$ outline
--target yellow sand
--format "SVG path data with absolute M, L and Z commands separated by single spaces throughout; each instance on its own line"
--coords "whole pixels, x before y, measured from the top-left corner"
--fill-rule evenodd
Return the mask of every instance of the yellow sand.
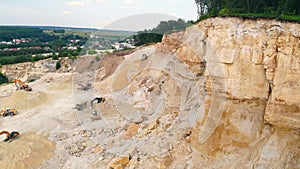
M 46 103 L 47 99 L 47 97 L 46 93 L 35 91 L 30 92 L 22 91 L 16 91 L 10 97 L 3 99 L 3 101 L 1 103 L 1 109 L 4 109 L 8 107 L 13 108 L 19 110 L 25 110 L 31 108 L 33 108 L 43 103 L 43 104 Z
M 47 136 L 40 135 L 32 133 L 22 135 L 22 132 L 18 139 L 16 139 L 9 143 L 3 142 L 0 143 L 0 168 L 11 169 L 18 169 L 37 168 L 43 164 L 46 160 L 52 157 L 56 147 L 56 143 L 49 141 Z

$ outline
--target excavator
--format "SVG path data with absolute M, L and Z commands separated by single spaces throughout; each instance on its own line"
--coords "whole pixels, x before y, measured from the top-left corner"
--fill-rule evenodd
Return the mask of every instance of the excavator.
M 103 97 L 95 97 L 95 98 L 91 100 L 91 108 L 93 111 L 93 115 L 96 116 L 97 116 L 98 113 L 97 112 L 94 108 L 93 102 L 94 104 L 95 100 L 97 103 L 104 103 L 105 102 L 105 98 Z
M 0 116 L 6 117 L 7 116 L 13 116 L 17 114 L 17 110 L 15 109 L 6 108 L 6 110 L 1 110 L 0 112 Z
M 10 140 L 11 141 L 15 138 L 20 135 L 20 133 L 16 131 L 11 132 L 11 133 L 7 131 L 2 131 L 1 130 L 0 135 L 5 134 L 6 134 L 6 139 L 3 141 L 6 142 Z
M 24 83 L 20 80 L 14 80 L 14 82 L 17 88 L 16 90 L 19 90 L 32 91 L 32 88 L 28 86 L 28 85 Z

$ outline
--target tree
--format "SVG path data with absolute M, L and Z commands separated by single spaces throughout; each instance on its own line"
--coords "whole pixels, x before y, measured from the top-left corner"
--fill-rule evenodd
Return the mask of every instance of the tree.
M 197 4 L 197 9 L 198 19 L 203 15 L 207 13 L 209 8 L 210 8 L 211 4 L 211 0 L 195 0 L 196 6 Z
M 195 0 L 196 6 L 197 4 L 197 9 L 198 19 L 212 16 L 224 15 L 235 16 L 263 17 L 276 18 L 285 19 L 285 16 L 298 16 L 289 18 L 295 18 L 291 20 L 299 21 L 300 9 L 300 5 L 299 0 Z
M 56 64 L 56 70 L 60 69 L 61 68 L 61 64 L 59 60 Z

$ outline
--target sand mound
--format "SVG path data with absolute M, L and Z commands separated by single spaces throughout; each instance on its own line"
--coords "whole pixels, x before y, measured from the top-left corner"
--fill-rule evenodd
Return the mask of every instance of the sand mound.
M 1 108 L 3 109 L 7 107 L 14 108 L 18 110 L 24 110 L 28 109 L 33 108 L 41 104 L 45 104 L 47 101 L 47 94 L 43 92 L 35 91 L 30 92 L 22 91 L 15 91 L 10 97 L 3 99 L 2 103 L 1 104 Z
M 0 144 L 1 148 L 0 149 L 0 164 L 1 168 L 12 169 L 38 168 L 44 162 L 48 159 L 52 157 L 55 150 L 56 144 L 52 142 L 47 139 L 49 137 L 30 133 L 32 134 L 28 134 L 22 135 L 17 139 L 10 143 L 6 143 L 4 142 Z

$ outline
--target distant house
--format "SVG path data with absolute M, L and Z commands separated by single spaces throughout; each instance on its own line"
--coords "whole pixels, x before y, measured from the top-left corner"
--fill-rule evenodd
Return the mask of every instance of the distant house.
M 43 48 L 46 50 L 51 50 L 51 48 L 47 46 Z
M 79 48 L 76 46 L 71 46 L 66 49 L 70 50 L 77 50 Z
M 18 44 L 22 42 L 21 39 L 13 39 L 13 43 Z
M 117 50 L 132 49 L 133 49 L 136 47 L 131 44 L 124 42 L 121 43 L 116 43 L 112 45 L 111 46 L 115 48 Z
M 33 46 L 31 47 L 29 48 L 31 49 L 42 49 L 41 46 Z
M 120 43 L 116 43 L 114 44 L 110 45 L 117 50 L 120 50 Z

